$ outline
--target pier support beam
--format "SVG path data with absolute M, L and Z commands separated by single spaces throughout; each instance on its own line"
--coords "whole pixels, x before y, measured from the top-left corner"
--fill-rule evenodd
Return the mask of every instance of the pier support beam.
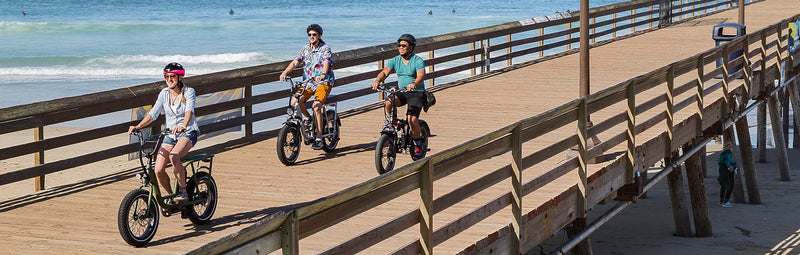
M 742 162 L 741 169 L 743 173 L 747 188 L 747 193 L 750 204 L 761 204 L 760 192 L 758 187 L 757 174 L 755 169 L 752 145 L 750 138 L 748 119 L 745 117 L 738 120 L 735 124 L 737 136 L 739 143 L 739 149 Z
M 778 99 L 776 94 L 769 96 L 767 101 L 773 134 L 777 156 L 778 163 L 780 171 L 781 181 L 790 181 L 791 179 L 789 174 L 788 155 L 786 144 L 783 134 L 783 127 L 779 115 L 777 103 Z
M 698 152 L 688 158 L 685 164 L 693 215 L 696 233 L 695 237 L 707 237 L 712 236 L 712 229 L 709 217 L 708 216 L 708 206 L 705 189 L 704 181 L 702 177 L 702 170 L 700 157 Z M 684 146 L 684 151 L 688 151 L 690 148 L 694 147 L 696 142 L 694 142 Z
M 685 197 L 685 192 L 683 184 L 683 167 L 679 166 L 673 169 L 667 176 L 672 208 L 676 231 L 675 235 L 682 237 L 692 237 L 692 232 L 688 208 Z M 672 155 L 673 159 L 678 157 L 677 153 Z M 671 165 L 671 162 L 667 163 Z

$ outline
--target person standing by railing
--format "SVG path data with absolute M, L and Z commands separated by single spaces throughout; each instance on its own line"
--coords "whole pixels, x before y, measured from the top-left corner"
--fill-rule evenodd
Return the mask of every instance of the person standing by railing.
M 128 134 L 130 135 L 134 130 L 146 127 L 156 119 L 163 109 L 166 117 L 166 128 L 173 133 L 165 137 L 156 159 L 155 170 L 158 181 L 162 187 L 166 189 L 166 194 L 171 193 L 172 189 L 169 176 L 165 171 L 167 162 L 171 162 L 174 169 L 174 174 L 179 184 L 178 193 L 173 201 L 179 202 L 188 200 L 186 189 L 186 170 L 181 160 L 196 143 L 200 133 L 194 112 L 195 104 L 195 90 L 185 85 L 182 81 L 186 70 L 178 63 L 173 62 L 165 66 L 163 74 L 168 87 L 161 90 L 153 107 L 138 125 L 129 127 Z
M 414 36 L 409 34 L 403 34 L 397 41 L 398 51 L 399 55 L 390 60 L 382 71 L 378 74 L 376 79 L 371 85 L 373 89 L 377 89 L 378 85 L 384 81 L 392 72 L 396 72 L 398 77 L 398 89 L 408 89 L 408 92 L 395 94 L 395 98 L 387 98 L 385 104 L 385 110 L 388 114 L 392 112 L 392 107 L 402 106 L 408 104 L 407 111 L 407 119 L 409 123 L 415 148 L 414 158 L 421 158 L 422 153 L 420 145 L 424 138 L 421 134 L 421 132 L 418 120 L 425 101 L 424 97 L 425 87 L 424 83 L 425 71 L 424 60 L 413 53 L 416 46 L 416 40 Z
M 288 73 L 300 64 L 303 64 L 303 80 L 313 79 L 317 82 L 320 83 L 314 91 L 310 90 L 303 91 L 303 96 L 299 98 L 300 110 L 308 122 L 311 117 L 306 108 L 305 103 L 313 94 L 315 97 L 312 107 L 315 113 L 316 135 L 312 149 L 317 150 L 322 149 L 323 145 L 322 136 L 322 129 L 323 123 L 322 116 L 322 109 L 328 95 L 329 95 L 335 79 L 332 67 L 332 51 L 322 39 L 323 30 L 321 26 L 317 24 L 311 24 L 306 29 L 309 43 L 302 48 L 296 57 L 279 76 L 280 81 L 284 81 Z M 299 102 L 292 101 L 292 105 Z
M 733 188 L 734 180 L 734 174 L 736 170 L 736 164 L 732 154 L 733 148 L 732 142 L 725 142 L 723 151 L 719 157 L 719 176 L 717 179 L 721 186 L 720 193 L 720 201 L 719 205 L 723 207 L 733 207 L 729 200 L 731 196 Z

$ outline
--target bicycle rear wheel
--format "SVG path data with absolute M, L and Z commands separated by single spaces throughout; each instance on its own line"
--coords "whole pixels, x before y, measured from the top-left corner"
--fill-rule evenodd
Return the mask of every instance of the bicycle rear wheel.
M 158 211 L 158 206 L 155 199 L 150 199 L 150 195 L 147 190 L 137 189 L 128 193 L 121 202 L 118 213 L 118 229 L 124 241 L 129 244 L 138 247 L 146 245 L 155 235 L 158 225 L 160 215 Z M 148 200 L 150 203 L 148 207 Z
M 326 152 L 333 152 L 337 147 L 340 135 L 340 128 L 339 121 L 338 119 L 332 124 L 325 122 L 323 129 L 327 131 L 325 133 L 333 132 L 333 135 L 330 136 L 323 139 L 323 145 L 324 145 L 322 149 Z
M 190 180 L 187 184 L 187 193 L 191 200 L 201 199 L 202 202 L 185 208 L 188 214 L 188 218 L 195 224 L 200 225 L 208 223 L 211 219 L 215 211 L 217 204 L 217 187 L 215 182 L 211 175 L 205 172 L 198 172 L 196 180 Z

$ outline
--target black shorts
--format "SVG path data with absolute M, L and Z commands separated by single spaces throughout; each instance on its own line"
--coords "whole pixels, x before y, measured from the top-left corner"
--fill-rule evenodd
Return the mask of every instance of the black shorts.
M 419 91 L 408 91 L 410 92 L 399 93 L 395 94 L 399 102 L 398 106 L 402 106 L 408 104 L 407 111 L 406 115 L 411 115 L 419 118 L 420 113 L 421 113 L 424 101 L 424 93 Z

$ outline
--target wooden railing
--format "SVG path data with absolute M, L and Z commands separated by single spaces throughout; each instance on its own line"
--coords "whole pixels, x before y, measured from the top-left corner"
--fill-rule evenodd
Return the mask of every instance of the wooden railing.
M 125 122 L 57 137 L 46 137 L 43 127 L 68 121 L 120 111 L 150 104 L 163 86 L 163 81 L 136 86 L 79 96 L 46 101 L 0 109 L 0 135 L 25 130 L 34 129 L 34 142 L 0 148 L 0 160 L 34 154 L 34 166 L 13 170 L 0 174 L 0 185 L 37 177 L 36 190 L 44 189 L 44 175 L 103 160 L 135 151 L 135 145 L 120 145 L 81 155 L 45 163 L 46 151 L 117 134 L 135 122 Z M 433 86 L 435 79 L 468 70 L 485 72 L 498 63 L 511 63 L 513 58 L 534 54 L 544 55 L 545 51 L 557 49 L 578 42 L 578 38 L 569 38 L 580 28 L 558 29 L 579 20 L 575 14 L 565 13 L 425 38 L 418 40 L 417 52 L 429 52 L 425 65 L 431 68 L 426 77 Z M 195 113 L 199 116 L 235 109 L 244 109 L 243 116 L 205 125 L 200 128 L 207 133 L 245 125 L 245 135 L 253 134 L 251 123 L 282 115 L 284 108 L 275 108 L 253 113 L 253 106 L 285 97 L 284 93 L 276 92 L 254 95 L 251 87 L 275 81 L 289 61 L 190 77 L 185 79 L 200 95 L 237 88 L 245 88 L 245 98 L 197 108 Z M 657 10 L 662 1 L 640 0 L 594 8 L 589 12 L 593 20 L 606 20 L 592 24 L 592 39 L 601 38 L 613 33 L 612 39 L 629 31 L 649 30 L 653 23 L 663 23 L 671 21 L 661 19 Z M 374 46 L 334 54 L 337 69 L 379 62 L 375 70 L 339 78 L 336 82 L 336 87 L 375 78 L 384 60 L 396 54 L 392 43 Z M 730 1 L 695 1 L 687 4 L 673 4 L 667 13 L 672 17 L 714 10 L 729 4 Z M 347 91 L 338 95 L 337 100 L 348 100 L 372 93 L 365 84 L 364 89 Z M 461 45 L 471 45 L 470 50 L 444 55 L 434 55 L 434 51 L 445 49 Z M 511 35 L 537 30 L 540 35 L 512 40 Z M 490 39 L 503 38 L 506 42 L 490 46 Z M 459 60 L 470 60 L 463 64 L 455 64 Z M 555 30 L 546 34 L 544 30 Z
M 289 254 L 297 254 L 298 240 L 309 236 L 412 191 L 419 190 L 420 207 L 398 215 L 391 220 L 322 252 L 326 254 L 359 252 L 415 225 L 420 224 L 419 239 L 397 247 L 396 254 L 430 254 L 434 247 L 505 208 L 512 206 L 512 215 L 508 215 L 510 224 L 494 233 L 487 239 L 467 249 L 463 253 L 486 253 L 490 250 L 498 254 L 526 252 L 576 218 L 584 210 L 615 196 L 624 185 L 634 183 L 636 175 L 662 159 L 674 160 L 680 149 L 697 146 L 704 133 L 719 133 L 740 117 L 732 114 L 734 95 L 738 94 L 743 107 L 752 99 L 760 103 L 785 87 L 773 87 L 771 81 L 780 77 L 780 72 L 797 73 L 778 68 L 786 61 L 786 22 L 798 19 L 798 15 L 696 55 L 657 69 L 603 90 L 502 128 L 327 197 L 317 202 L 288 211 L 277 213 L 229 236 L 194 250 L 191 254 L 212 254 L 224 252 L 248 254 L 271 252 L 280 249 Z M 433 199 L 432 190 L 437 181 L 472 165 L 509 151 L 513 152 L 509 164 L 480 176 L 450 192 Z M 435 229 L 431 226 L 434 218 L 439 213 L 493 185 L 512 179 L 508 192 Z M 528 212 L 521 211 L 523 198 L 562 176 L 578 171 L 580 177 L 574 185 Z M 577 128 L 578 132 L 526 155 L 521 150 L 523 144 L 550 135 L 561 126 Z M 578 147 L 578 156 L 548 167 L 547 171 L 524 183 L 522 176 L 525 171 L 545 163 L 546 159 L 563 154 L 571 147 Z M 591 172 L 586 171 L 588 159 L 611 153 L 623 146 L 623 155 Z M 592 127 L 587 127 L 586 116 L 607 111 L 615 112 Z M 594 147 L 587 148 L 587 137 L 602 135 L 609 138 Z M 729 60 L 729 53 L 744 49 L 745 55 Z M 723 66 L 714 66 L 717 59 L 723 59 Z M 784 84 L 795 82 L 795 77 L 788 77 Z M 735 71 L 731 67 L 743 64 L 743 69 Z M 713 78 L 726 72 L 722 79 Z

